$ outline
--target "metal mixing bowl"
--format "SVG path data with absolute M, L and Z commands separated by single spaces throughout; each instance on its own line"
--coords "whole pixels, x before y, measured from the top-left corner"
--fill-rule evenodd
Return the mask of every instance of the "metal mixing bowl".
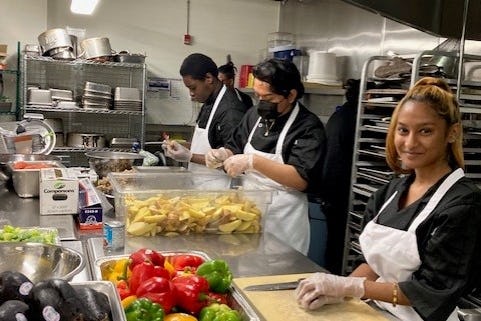
M 105 177 L 111 172 L 122 172 L 126 170 L 130 170 L 135 165 L 141 165 L 143 161 L 144 156 L 135 153 L 121 152 L 88 152 L 84 154 L 88 157 L 90 166 L 99 176 L 99 178 Z
M 82 254 L 74 250 L 62 246 L 32 243 L 6 242 L 0 244 L 0 272 L 9 271 L 16 271 L 24 274 L 34 283 L 51 278 L 61 278 L 69 281 L 85 267 L 85 260 Z

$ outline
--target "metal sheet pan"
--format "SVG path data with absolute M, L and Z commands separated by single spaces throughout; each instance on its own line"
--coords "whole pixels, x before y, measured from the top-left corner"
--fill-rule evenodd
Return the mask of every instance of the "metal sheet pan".
M 71 282 L 71 284 L 74 289 L 84 287 L 88 287 L 99 292 L 106 294 L 109 300 L 111 309 L 112 319 L 111 321 L 126 321 L 125 314 L 121 305 L 120 297 L 114 286 L 112 282 L 106 281 L 87 281 L 85 282 Z

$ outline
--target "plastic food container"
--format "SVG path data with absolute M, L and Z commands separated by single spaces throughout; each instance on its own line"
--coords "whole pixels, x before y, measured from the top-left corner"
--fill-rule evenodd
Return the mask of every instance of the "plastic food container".
M 203 233 L 221 234 L 240 233 L 258 233 L 262 231 L 263 221 L 272 197 L 272 190 L 247 190 L 230 188 L 231 184 L 230 177 L 223 175 L 204 174 L 180 171 L 173 173 L 110 173 L 108 177 L 112 185 L 115 198 L 115 206 L 116 216 L 125 217 L 127 236 L 146 236 L 165 235 L 170 236 L 182 234 Z

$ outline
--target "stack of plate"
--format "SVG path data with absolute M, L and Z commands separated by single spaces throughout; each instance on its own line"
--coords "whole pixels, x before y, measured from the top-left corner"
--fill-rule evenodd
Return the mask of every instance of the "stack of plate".
M 84 89 L 84 93 L 82 97 L 82 104 L 84 108 L 91 109 L 110 109 L 112 100 L 111 87 L 107 85 L 86 81 Z
M 136 88 L 124 87 L 116 87 L 114 97 L 114 105 L 113 110 L 136 111 L 142 111 L 142 105 L 141 94 L 140 90 Z

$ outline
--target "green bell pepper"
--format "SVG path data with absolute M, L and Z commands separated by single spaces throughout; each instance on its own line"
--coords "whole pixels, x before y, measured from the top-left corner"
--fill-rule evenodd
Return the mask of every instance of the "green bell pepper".
M 199 321 L 241 321 L 241 317 L 238 311 L 232 309 L 228 306 L 224 304 L 213 303 L 208 306 L 202 309 L 199 315 Z
M 157 303 L 155 303 L 150 300 L 146 298 L 139 298 L 124 309 L 127 321 L 163 321 L 164 317 L 164 311 L 161 306 Z
M 221 293 L 225 293 L 229 290 L 232 280 L 233 276 L 227 263 L 223 260 L 217 259 L 219 260 L 213 260 L 202 263 L 197 269 L 196 274 L 202 276 L 206 278 L 209 284 L 210 290 L 216 292 Z

